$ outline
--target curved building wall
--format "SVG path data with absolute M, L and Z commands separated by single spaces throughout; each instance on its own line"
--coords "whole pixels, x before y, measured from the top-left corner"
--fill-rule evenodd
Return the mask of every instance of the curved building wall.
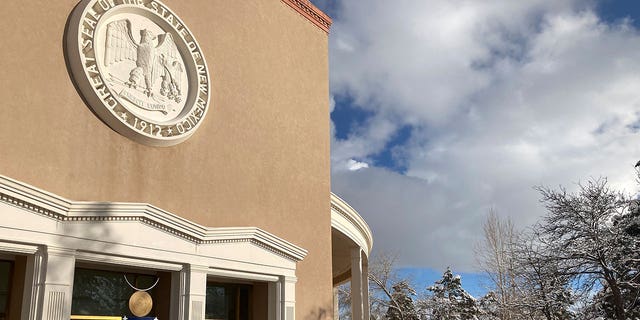
M 0 12 L 0 25 L 4 32 L 0 58 L 0 102 L 3 116 L 0 120 L 0 174 L 71 199 L 113 202 L 135 202 L 150 203 L 203 225 L 214 227 L 258 227 L 308 250 L 309 254 L 296 268 L 296 318 L 332 316 L 332 287 L 329 154 L 328 83 L 328 34 L 281 0 L 214 1 L 210 0 L 163 0 L 188 26 L 197 39 L 205 55 L 211 77 L 212 98 L 209 111 L 199 128 L 187 141 L 171 147 L 150 147 L 135 142 L 113 131 L 91 112 L 74 87 L 65 63 L 63 40 L 67 19 L 77 2 L 73 0 L 58 1 L 6 2 Z

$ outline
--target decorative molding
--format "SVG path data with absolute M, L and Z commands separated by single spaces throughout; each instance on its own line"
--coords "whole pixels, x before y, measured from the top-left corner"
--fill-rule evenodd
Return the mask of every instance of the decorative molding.
M 0 202 L 3 202 L 13 206 L 28 210 L 53 219 L 58 220 L 63 220 L 66 218 L 62 215 L 47 209 L 31 204 L 30 203 L 11 196 L 7 195 L 3 193 L 0 193 Z
M 38 247 L 39 246 L 16 243 L 12 242 L 0 241 L 0 252 L 7 252 L 17 254 L 34 254 L 38 251 Z
M 180 264 L 163 262 L 145 259 L 125 257 L 113 255 L 108 255 L 99 253 L 82 251 L 78 251 L 75 257 L 77 261 L 86 262 L 91 262 L 103 264 L 108 264 L 147 269 L 165 270 L 174 271 L 181 271 L 184 266 Z
M 373 238 L 372 233 L 368 225 L 363 218 L 359 215 L 357 211 L 351 207 L 348 203 L 333 193 L 331 193 L 331 203 L 332 221 L 332 225 L 338 223 L 337 218 L 333 216 L 334 212 L 349 222 L 352 226 L 346 226 L 358 231 L 357 233 L 363 240 L 366 246 L 362 248 L 368 256 L 370 254 L 373 244 Z M 351 239 L 355 241 L 357 239 Z
M 46 319 L 57 320 L 64 320 L 65 300 L 65 292 L 59 291 L 50 291 L 48 297 L 48 310 Z
M 4 176 L 0 175 L 0 202 L 38 214 L 63 223 L 130 222 L 139 222 L 199 245 L 222 243 L 247 242 L 293 261 L 301 261 L 308 254 L 306 250 L 256 227 L 218 228 L 205 227 L 149 204 L 140 203 L 96 202 L 72 201 Z
M 206 272 L 209 275 L 216 277 L 230 278 L 247 280 L 251 280 L 267 282 L 276 282 L 280 279 L 278 276 L 256 273 L 251 273 L 233 270 L 222 269 L 208 268 Z
M 55 256 L 60 257 L 71 258 L 75 258 L 77 251 L 74 249 L 64 247 L 60 247 L 51 245 L 46 246 L 46 254 L 50 257 Z
M 290 260 L 294 260 L 295 262 L 295 258 L 292 256 L 282 252 L 283 251 L 277 250 L 273 250 L 275 249 L 271 246 L 266 245 L 262 242 L 253 239 L 249 241 L 254 245 L 259 247 L 272 253 L 288 259 Z
M 285 3 L 306 18 L 315 25 L 327 33 L 328 33 L 332 22 L 331 18 L 319 9 L 312 4 L 309 0 L 281 0 Z

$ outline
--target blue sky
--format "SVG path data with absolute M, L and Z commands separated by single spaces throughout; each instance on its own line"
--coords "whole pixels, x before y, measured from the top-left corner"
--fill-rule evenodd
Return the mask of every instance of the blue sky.
M 636 28 L 640 27 L 640 2 L 633 0 L 604 0 L 597 2 L 597 10 L 598 14 L 601 18 L 609 23 L 613 23 L 621 19 L 630 18 L 633 24 Z
M 624 0 L 485 0 L 441 0 L 355 1 L 313 0 L 334 19 L 329 40 L 332 137 L 332 189 L 359 211 L 374 232 L 374 250 L 398 254 L 398 265 L 421 281 L 433 282 L 447 266 L 462 274 L 464 287 L 480 288 L 473 251 L 482 234 L 481 225 L 490 209 L 512 219 L 520 229 L 532 224 L 544 213 L 534 186 L 564 186 L 570 189 L 590 177 L 607 177 L 613 186 L 631 193 L 636 191 L 633 167 L 640 155 L 640 1 Z

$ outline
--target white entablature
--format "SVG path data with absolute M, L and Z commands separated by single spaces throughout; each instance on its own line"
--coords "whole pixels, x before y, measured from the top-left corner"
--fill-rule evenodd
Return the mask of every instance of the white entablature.
M 0 175 L 0 214 L 3 218 L 0 224 L 0 254 L 28 255 L 29 259 L 23 305 L 28 307 L 28 319 L 69 319 L 73 284 L 73 271 L 76 263 L 97 263 L 179 273 L 175 284 L 177 291 L 172 299 L 172 319 L 192 319 L 190 315 L 203 314 L 206 276 L 244 280 L 269 282 L 269 319 L 289 320 L 286 315 L 292 313 L 295 303 L 296 263 L 306 257 L 307 251 L 258 228 L 215 228 L 205 227 L 148 204 L 130 203 L 82 202 L 72 201 Z

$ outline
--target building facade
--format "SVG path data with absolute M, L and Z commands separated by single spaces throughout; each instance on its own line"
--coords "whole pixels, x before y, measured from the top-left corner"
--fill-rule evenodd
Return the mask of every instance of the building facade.
M 136 308 L 150 309 L 143 315 L 163 319 L 326 319 L 334 317 L 334 286 L 350 279 L 355 290 L 354 318 L 368 318 L 366 267 L 372 239 L 369 228 L 356 211 L 330 192 L 328 58 L 328 30 L 331 20 L 306 0 L 189 1 L 113 0 L 74 1 L 7 2 L 1 11 L 5 45 L 0 49 L 2 116 L 0 123 L 0 305 L 0 319 L 120 319 Z M 105 104 L 118 119 L 101 112 L 91 95 L 104 98 L 97 77 L 82 79 L 78 69 L 91 76 L 91 58 L 104 59 L 95 74 L 119 85 L 100 84 L 112 91 L 114 105 Z M 128 304 L 132 292 L 147 292 L 151 300 L 137 306 Z M 98 9 L 73 16 L 86 2 Z M 176 100 L 163 106 L 137 100 L 164 101 L 168 98 Z M 177 139 L 154 143 L 154 136 Z M 80 54 L 70 51 L 75 40 Z M 200 65 L 207 68 L 206 79 L 202 75 Z M 189 133 L 177 138 L 180 128 Z M 95 46 L 95 57 L 87 54 Z

